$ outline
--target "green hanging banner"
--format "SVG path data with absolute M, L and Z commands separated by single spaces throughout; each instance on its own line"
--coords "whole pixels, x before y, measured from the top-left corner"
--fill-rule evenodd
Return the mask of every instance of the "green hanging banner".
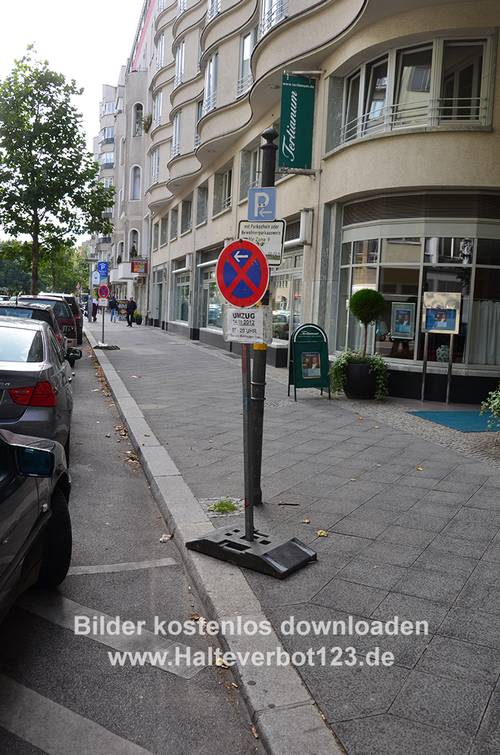
M 315 80 L 301 76 L 284 73 L 282 77 L 279 151 L 278 163 L 280 168 L 285 168 L 291 171 L 296 170 L 311 170 L 315 95 Z

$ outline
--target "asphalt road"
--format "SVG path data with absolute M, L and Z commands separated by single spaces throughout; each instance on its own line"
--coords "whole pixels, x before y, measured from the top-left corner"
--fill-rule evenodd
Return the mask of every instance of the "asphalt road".
M 144 753 L 186 755 L 230 752 L 245 755 L 264 752 L 259 741 L 254 738 L 240 693 L 229 670 L 211 665 L 198 670 L 168 661 L 162 669 L 151 665 L 112 667 L 107 653 L 119 650 L 164 650 L 170 641 L 153 634 L 154 618 L 183 621 L 204 612 L 195 591 L 185 573 L 174 540 L 159 541 L 168 532 L 127 439 L 112 400 L 103 389 L 87 349 L 77 367 L 74 382 L 75 409 L 72 428 L 71 469 L 73 484 L 71 506 L 74 540 L 72 571 L 57 592 L 45 594 L 33 589 L 24 595 L 0 626 L 0 753 L 11 755 L 46 753 L 53 755 L 139 755 Z M 141 639 L 112 635 L 76 636 L 73 629 L 75 615 L 92 617 L 103 615 L 147 623 Z M 176 638 L 196 650 L 205 650 L 215 642 L 203 637 L 189 638 Z

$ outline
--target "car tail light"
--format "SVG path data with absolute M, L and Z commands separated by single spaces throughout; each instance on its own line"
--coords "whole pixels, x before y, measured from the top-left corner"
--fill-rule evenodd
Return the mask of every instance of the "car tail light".
M 35 386 L 14 388 L 9 389 L 9 394 L 14 403 L 25 406 L 42 407 L 52 407 L 56 405 L 56 394 L 50 382 L 46 381 L 40 381 Z

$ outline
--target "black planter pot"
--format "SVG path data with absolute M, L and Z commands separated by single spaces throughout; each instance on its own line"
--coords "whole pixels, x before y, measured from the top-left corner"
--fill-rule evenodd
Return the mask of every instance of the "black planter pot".
M 348 363 L 346 369 L 346 378 L 344 386 L 344 391 L 347 397 L 353 399 L 374 399 L 376 390 L 376 377 L 375 372 L 370 371 L 370 366 L 366 363 Z

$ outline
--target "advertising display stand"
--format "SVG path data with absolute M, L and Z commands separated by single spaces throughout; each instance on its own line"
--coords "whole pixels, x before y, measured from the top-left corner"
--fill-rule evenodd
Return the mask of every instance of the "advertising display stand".
M 429 349 L 429 334 L 450 335 L 448 351 L 448 362 L 445 400 L 448 405 L 450 400 L 454 343 L 454 336 L 458 334 L 460 329 L 461 294 L 455 293 L 425 292 L 423 296 L 422 319 L 422 331 L 424 335 L 424 344 L 421 391 L 421 401 L 425 401 L 425 392 L 427 373 Z
M 328 390 L 329 400 L 331 396 L 331 391 L 329 377 L 329 362 L 328 341 L 325 331 L 316 324 L 309 323 L 301 325 L 295 329 L 291 336 L 289 349 L 288 384 L 288 395 L 290 395 L 290 386 L 294 385 L 294 399 L 297 400 L 297 388 L 320 388 L 322 395 L 324 387 Z

